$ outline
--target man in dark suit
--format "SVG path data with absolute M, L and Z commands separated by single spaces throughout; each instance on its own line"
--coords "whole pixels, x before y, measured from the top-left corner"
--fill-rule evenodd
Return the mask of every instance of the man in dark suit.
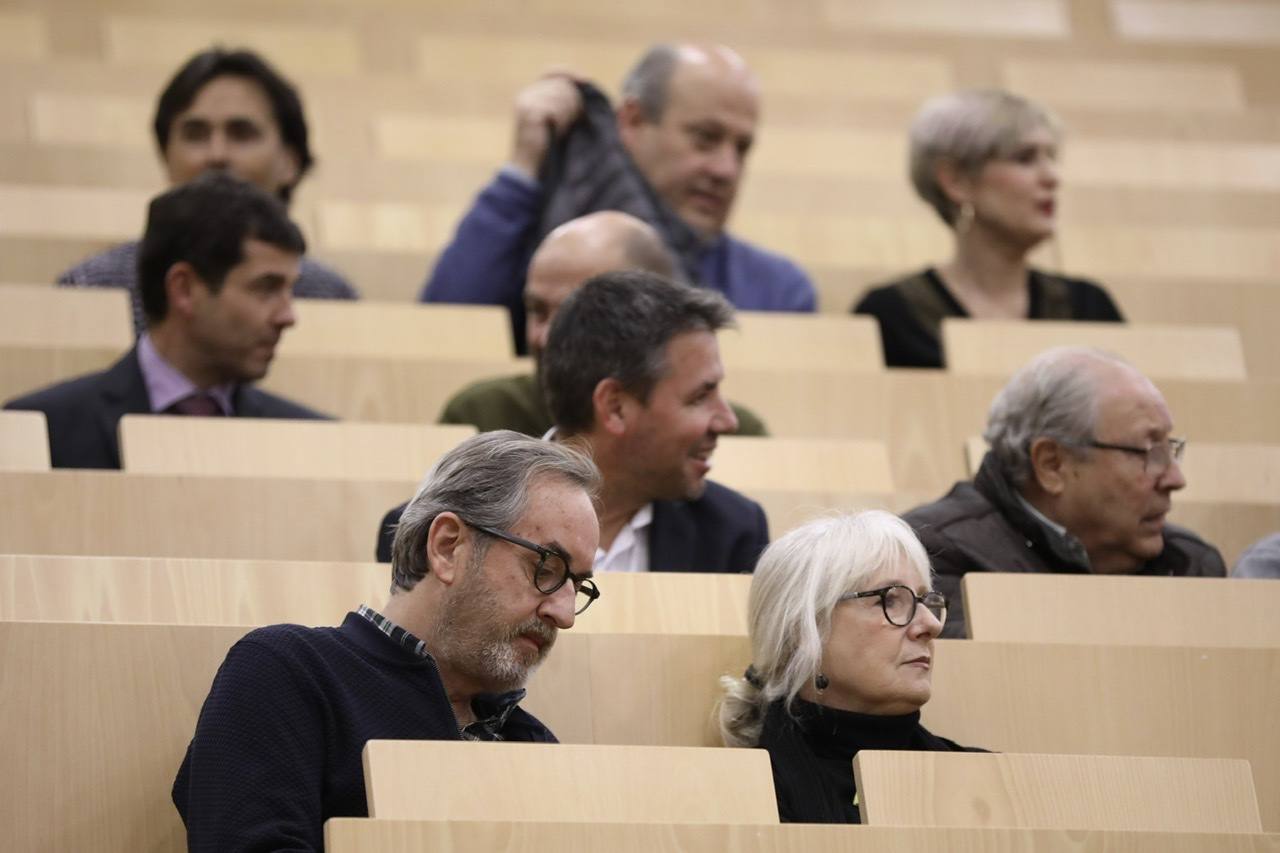
M 52 466 L 72 468 L 121 468 L 116 426 L 124 414 L 152 413 L 311 419 L 324 417 L 300 405 L 253 388 L 248 383 L 264 378 L 280 337 L 294 322 L 291 291 L 306 244 L 279 201 L 260 189 L 218 171 L 159 195 L 151 203 L 138 261 L 138 276 L 149 327 L 132 350 L 106 371 L 73 379 L 6 403 L 5 409 L 40 410 L 47 416 Z
M 540 363 L 540 376 L 555 425 L 551 439 L 578 445 L 591 454 L 604 478 L 599 502 L 601 535 L 594 570 L 654 571 L 750 572 L 768 541 L 767 521 L 759 504 L 706 478 L 718 436 L 735 431 L 737 418 L 719 391 L 723 373 L 715 332 L 733 323 L 733 308 L 714 291 L 677 284 L 647 272 L 610 272 L 591 279 L 565 301 L 554 319 Z M 389 538 L 400 511 L 394 509 L 384 520 L 379 537 L 379 560 L 389 557 Z

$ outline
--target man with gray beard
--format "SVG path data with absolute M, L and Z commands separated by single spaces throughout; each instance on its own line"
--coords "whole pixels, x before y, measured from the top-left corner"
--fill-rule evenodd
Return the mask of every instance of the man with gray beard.
M 393 545 L 391 596 L 380 612 L 361 604 L 337 629 L 279 625 L 251 631 L 231 649 L 215 678 L 173 789 L 173 799 L 186 825 L 190 850 L 323 849 L 323 822 L 332 817 L 368 815 L 361 753 L 368 739 L 402 739 L 556 741 L 550 730 L 518 706 L 528 678 L 550 651 L 559 629 L 567 628 L 599 594 L 590 576 L 600 533 L 594 500 L 600 473 L 586 455 L 565 446 L 499 430 L 470 438 L 442 458 L 404 511 Z

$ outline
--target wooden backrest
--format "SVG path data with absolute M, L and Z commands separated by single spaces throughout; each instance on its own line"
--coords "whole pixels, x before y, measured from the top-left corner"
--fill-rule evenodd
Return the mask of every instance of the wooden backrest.
M 0 470 L 11 471 L 50 471 L 50 451 L 45 417 L 42 411 L 0 411 Z
M 973 572 L 964 576 L 961 583 L 970 636 L 976 640 L 1189 646 L 1280 647 L 1280 585 L 1266 580 Z
M 1036 754 L 997 754 L 865 750 L 854 756 L 853 765 L 864 823 L 874 826 L 952 826 L 1210 832 L 1261 832 L 1261 827 L 1249 762 L 1230 759 Z
M 729 329 L 719 334 L 721 356 L 728 373 L 736 369 L 807 370 L 830 370 L 844 372 L 873 372 L 885 369 L 878 326 L 872 317 L 845 315 L 824 315 L 744 311 L 737 314 L 738 330 Z
M 1187 488 L 1175 496 L 1175 504 L 1180 501 L 1252 504 L 1280 504 L 1280 441 L 1273 444 L 1231 444 L 1191 441 L 1188 445 L 1181 466 L 1187 481 Z
M 1038 354 L 1052 347 L 1067 344 L 1099 347 L 1122 355 L 1151 379 L 1243 380 L 1247 377 L 1240 333 L 1235 328 L 1197 325 L 1128 325 L 1105 323 L 973 320 L 948 318 L 943 321 L 942 333 L 948 371 L 957 374 L 1009 376 Z
M 170 798 L 171 787 L 215 672 L 230 646 L 244 634 L 244 628 L 108 625 L 0 622 L 0 683 L 5 684 L 5 701 L 0 702 L 0 730 L 10 733 L 0 747 L 6 772 L 1 782 L 0 821 L 6 829 L 6 846 L 24 850 L 185 850 L 185 832 Z
M 519 820 L 592 822 L 777 824 L 778 816 L 768 753 L 762 751 L 693 747 L 370 740 L 364 747 L 363 759 L 366 791 L 370 817 L 401 819 Z
M 1273 676 L 1280 663 L 1280 649 L 1073 645 L 1069 644 L 940 641 L 935 644 L 932 699 L 923 709 L 922 722 L 933 732 L 964 744 L 1005 752 L 1239 758 L 1250 760 L 1263 824 L 1267 831 L 1280 831 L 1280 733 L 1272 723 L 1280 709 L 1280 682 Z
M 755 437 L 721 436 L 712 459 L 712 478 L 743 492 L 764 491 L 825 492 L 863 494 L 891 494 L 894 490 L 887 449 L 883 443 L 860 439 Z
M 0 555 L 0 620 L 199 624 L 256 626 L 276 623 L 323 624 L 361 601 L 378 608 L 388 595 L 390 568 L 384 563 L 28 555 Z M 603 596 L 578 618 L 571 633 L 687 634 L 745 636 L 750 575 L 691 573 L 611 573 L 596 577 Z
M 416 361 L 430 358 L 454 360 L 510 358 L 514 354 L 507 311 L 500 306 L 423 304 L 328 300 L 298 300 L 293 304 L 298 324 L 284 333 L 278 353 L 294 358 L 302 356 L 330 357 L 335 355 L 368 358 L 390 357 Z
M 413 496 L 415 481 L 369 481 L 132 474 L 116 471 L 55 470 L 41 473 L 0 473 L 0 505 L 11 508 L 0 514 L 0 539 L 9 553 L 189 557 L 252 559 L 366 561 L 374 557 L 378 524 L 387 510 Z
M 39 285 L 0 284 L 0 348 L 31 346 L 78 349 L 103 348 L 122 353 L 134 340 L 128 292 L 121 288 L 68 288 Z
M 792 853 L 803 849 L 838 853 L 936 853 L 940 851 L 999 852 L 1030 849 L 1041 853 L 1079 853 L 1083 850 L 1102 850 L 1129 853 L 1273 853 L 1280 848 L 1280 836 L 1242 833 L 1198 833 L 938 827 L 899 827 L 799 824 L 636 824 L 566 822 L 444 821 L 402 821 L 382 819 L 333 818 L 325 825 L 325 848 L 332 853 L 467 853 L 471 851 L 511 849 L 529 853 L 560 853 L 567 850 L 607 850 L 613 853 L 644 853 L 668 849 L 691 853 L 720 853 L 726 849 L 746 853 Z
M 123 355 L 128 345 L 121 346 L 107 345 L 78 347 L 71 345 L 24 344 L 11 346 L 0 344 L 0 400 L 6 401 L 83 374 L 105 370 Z
M 488 356 L 470 360 L 443 358 L 413 360 L 400 357 L 354 357 L 338 354 L 292 355 L 286 351 L 278 354 L 260 386 L 340 419 L 373 422 L 414 423 L 433 423 L 437 421 L 445 404 L 455 393 L 474 381 L 532 372 L 531 360 Z
M 419 480 L 442 455 L 476 432 L 472 426 L 399 424 L 141 415 L 127 415 L 121 419 L 119 429 L 123 469 L 132 473 L 203 475 L 207 476 L 309 478 L 344 480 Z

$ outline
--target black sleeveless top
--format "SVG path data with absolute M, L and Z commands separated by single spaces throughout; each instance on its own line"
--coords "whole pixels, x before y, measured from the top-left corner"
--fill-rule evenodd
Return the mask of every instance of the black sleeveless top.
M 853 308 L 853 313 L 874 316 L 879 322 L 886 365 L 892 367 L 925 367 L 940 368 L 944 366 L 941 338 L 941 320 L 947 317 L 966 317 L 970 316 L 946 287 L 935 269 L 931 267 L 919 273 L 869 290 Z M 1124 321 L 1122 315 L 1107 291 L 1093 282 L 1050 274 L 1034 269 L 1028 272 L 1028 320 Z

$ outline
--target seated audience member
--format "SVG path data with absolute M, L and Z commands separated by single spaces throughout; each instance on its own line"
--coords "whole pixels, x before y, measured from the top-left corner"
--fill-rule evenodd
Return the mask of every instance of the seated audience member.
M 727 746 L 763 748 L 769 751 L 780 818 L 785 822 L 861 823 L 859 804 L 851 761 L 860 750 L 972 751 L 927 731 L 920 723 L 920 709 L 930 698 L 934 641 L 947 619 L 947 599 L 931 588 L 929 561 L 919 541 L 903 521 L 884 511 L 819 518 L 787 533 L 765 549 L 752 580 L 748 607 L 752 662 L 743 678 L 721 678 L 727 692 L 720 709 L 721 734 Z
M 789 260 L 731 236 L 725 230 L 758 127 L 759 84 L 741 57 L 728 48 L 661 44 L 649 49 L 622 82 L 622 101 L 614 116 L 603 97 L 591 99 L 584 114 L 584 97 L 576 81 L 567 74 L 548 74 L 521 91 L 516 99 L 514 143 L 509 161 L 478 196 L 423 288 L 423 301 L 499 304 L 510 307 L 519 350 L 523 352 L 524 319 L 520 297 L 532 248 L 546 231 L 540 221 L 548 195 L 559 190 L 545 165 L 553 138 L 586 126 L 590 138 L 579 151 L 584 158 L 611 162 L 611 167 L 590 169 L 580 179 L 600 186 L 573 186 L 566 189 L 588 200 L 604 192 L 629 161 L 638 169 L 641 179 L 691 233 L 696 250 L 688 265 L 692 282 L 721 291 L 738 309 L 812 312 L 816 307 L 815 289 L 806 274 Z M 613 163 L 601 145 L 624 148 L 623 164 Z M 572 212 L 570 218 L 599 208 L 589 207 Z
M 153 125 L 157 148 L 171 186 L 177 186 L 208 170 L 224 170 L 277 196 L 287 205 L 298 183 L 313 164 L 302 103 L 295 88 L 254 52 L 213 48 L 196 54 L 179 70 L 159 97 Z M 129 288 L 131 293 L 136 331 L 140 334 L 145 327 L 144 307 L 136 285 L 138 242 L 127 242 L 89 258 L 58 276 L 59 285 Z M 358 299 L 358 292 L 339 273 L 305 256 L 293 294 L 299 298 Z
M 550 326 L 561 303 L 586 280 L 601 273 L 629 269 L 643 270 L 671 278 L 678 274 L 672 257 L 653 227 L 630 215 L 615 211 L 600 211 L 568 222 L 547 235 L 530 262 L 524 293 L 526 341 L 535 365 L 535 372 L 475 382 L 448 400 L 440 417 L 440 423 L 475 425 L 478 430 L 509 429 L 541 437 L 553 424 L 536 372 Z M 738 435 L 765 435 L 764 423 L 754 414 L 732 403 L 739 424 Z
M 1241 556 L 1232 570 L 1231 576 L 1239 578 L 1280 578 L 1280 532 L 1263 538 L 1248 548 Z
M 336 628 L 278 625 L 253 630 L 232 647 L 214 679 L 171 792 L 194 850 L 321 850 L 324 821 L 338 816 L 368 816 L 361 751 L 370 739 L 556 741 L 544 724 L 520 708 L 525 683 L 554 646 L 558 630 L 572 628 L 576 616 L 599 595 L 589 574 L 599 532 L 592 500 L 599 474 L 587 457 L 566 447 L 502 430 L 474 436 L 443 456 L 406 509 L 394 545 L 391 595 L 380 613 L 363 604 Z
M 1186 441 L 1173 436 L 1173 419 L 1159 390 L 1140 372 L 1117 356 L 1090 348 L 1060 347 L 1042 353 L 1014 375 L 993 401 L 984 437 L 990 446 L 973 481 L 957 483 L 944 498 L 905 514 L 931 557 L 939 588 L 953 604 L 944 636 L 965 636 L 960 577 L 971 571 L 1088 573 L 1224 577 L 1226 567 L 1218 551 L 1188 530 L 1166 522 L 1174 492 L 1187 485 L 1179 463 Z
M 947 263 L 870 290 L 854 307 L 854 313 L 873 315 L 880 325 L 886 365 L 893 367 L 942 367 L 941 320 L 948 318 L 1122 321 L 1122 316 L 1108 293 L 1094 282 L 1047 273 L 1029 266 L 1030 251 L 1055 234 L 1059 180 L 1057 160 L 1061 134 L 1059 123 L 1040 106 L 1003 91 L 978 90 L 942 96 L 927 102 L 910 127 L 910 176 L 916 190 L 954 233 L 954 252 Z
M 71 468 L 121 468 L 116 426 L 123 415 L 151 413 L 241 417 L 317 419 L 325 416 L 249 385 L 265 376 L 281 336 L 294 322 L 291 293 L 306 242 L 279 202 L 259 188 L 217 172 L 169 190 L 151 201 L 145 234 L 138 250 L 138 287 L 149 325 L 130 352 L 105 371 L 76 378 L 8 402 L 4 408 L 43 411 L 47 419 L 52 466 Z
M 594 563 L 595 571 L 750 572 L 768 541 L 767 520 L 759 504 L 707 478 L 718 437 L 736 429 L 735 416 L 718 389 L 723 376 L 715 332 L 733 323 L 733 310 L 721 295 L 642 272 L 613 272 L 590 279 L 562 304 L 552 325 L 541 360 L 541 378 L 555 424 L 552 440 L 575 444 L 590 453 L 604 477 L 600 500 L 601 539 Z M 402 508 L 389 511 L 379 531 L 378 560 L 389 557 L 389 538 Z

